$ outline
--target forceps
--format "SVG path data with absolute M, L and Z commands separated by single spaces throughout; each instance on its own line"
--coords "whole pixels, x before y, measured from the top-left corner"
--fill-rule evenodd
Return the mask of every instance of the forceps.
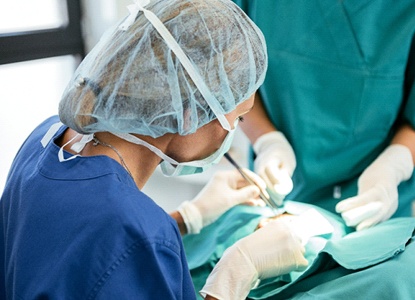
M 282 209 L 282 206 L 278 206 L 268 194 L 265 194 L 262 188 L 258 186 L 258 184 L 250 178 L 248 174 L 242 169 L 230 155 L 229 153 L 225 153 L 224 155 L 227 160 L 236 168 L 245 180 L 251 184 L 256 186 L 259 188 L 260 192 L 260 197 L 265 203 L 267 205 L 271 208 L 272 208 L 274 212 L 278 215 L 284 212 L 286 210 Z

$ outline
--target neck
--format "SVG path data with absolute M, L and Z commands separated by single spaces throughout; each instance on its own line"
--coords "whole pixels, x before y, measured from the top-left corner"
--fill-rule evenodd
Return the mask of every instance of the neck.
M 161 159 L 155 154 L 143 146 L 130 143 L 107 132 L 101 132 L 95 134 L 96 139 L 85 146 L 81 153 L 82 156 L 89 156 L 104 155 L 109 157 L 120 163 L 132 177 L 139 189 L 142 189 L 155 170 Z M 77 134 L 72 129 L 68 129 L 65 133 L 61 144 L 63 144 Z M 151 143 L 158 148 L 162 146 L 157 139 L 153 139 Z M 70 152 L 71 143 L 64 149 Z
M 95 150 L 104 152 L 104 154 L 119 162 L 130 174 L 133 178 L 138 188 L 142 189 L 155 170 L 161 159 L 155 154 L 144 146 L 134 144 L 117 137 L 109 133 L 97 133 L 96 135 L 97 139 L 111 146 L 117 150 L 111 149 L 111 147 L 101 146 L 101 147 L 90 145 L 87 149 L 94 150 L 90 148 L 99 148 Z

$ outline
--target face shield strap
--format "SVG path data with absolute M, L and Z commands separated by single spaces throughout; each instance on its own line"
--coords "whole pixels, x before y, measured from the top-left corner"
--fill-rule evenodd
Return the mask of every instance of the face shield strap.
M 218 119 L 222 127 L 228 131 L 231 131 L 231 126 L 229 122 L 226 118 L 218 101 L 206 85 L 201 76 L 185 53 L 171 34 L 157 16 L 152 12 L 143 8 L 150 3 L 150 0 L 135 0 L 133 4 L 128 6 L 130 14 L 125 21 L 121 24 L 119 28 L 124 31 L 128 29 L 134 22 L 139 11 L 142 11 L 148 20 L 162 37 L 166 43 L 179 60 L 206 101 Z

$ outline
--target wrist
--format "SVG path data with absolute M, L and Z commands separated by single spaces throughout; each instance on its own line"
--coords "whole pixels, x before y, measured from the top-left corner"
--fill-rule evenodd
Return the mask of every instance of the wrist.
M 262 151 L 263 151 L 271 145 L 277 142 L 277 143 L 284 142 L 288 143 L 283 133 L 279 131 L 272 131 L 262 135 L 257 139 L 253 145 L 254 150 L 257 154 Z
M 245 299 L 252 288 L 254 288 L 258 285 L 259 281 L 258 273 L 250 259 L 241 251 L 239 247 L 235 244 L 226 250 L 221 258 L 207 279 L 205 284 L 200 293 L 203 297 L 209 295 L 221 300 L 228 299 Z
M 189 234 L 196 234 L 200 232 L 200 231 L 203 227 L 203 218 L 200 212 L 196 206 L 192 203 L 188 201 L 185 201 L 179 206 L 178 211 L 182 217 L 185 225 L 186 225 L 188 235 Z
M 400 182 L 408 180 L 412 175 L 414 167 L 413 160 L 411 152 L 409 148 L 403 145 L 399 144 L 392 144 L 385 149 L 382 155 L 387 161 L 391 163 L 396 174 L 395 179 L 396 177 L 396 185 L 399 185 Z
M 175 211 L 171 213 L 170 212 L 170 216 L 175 220 L 177 224 L 181 235 L 183 235 L 187 234 L 187 227 L 182 216 L 179 211 Z

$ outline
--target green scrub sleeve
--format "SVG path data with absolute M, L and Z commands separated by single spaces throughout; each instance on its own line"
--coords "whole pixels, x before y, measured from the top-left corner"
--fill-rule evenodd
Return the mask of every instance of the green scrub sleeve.
M 405 93 L 407 96 L 406 105 L 404 109 L 404 119 L 415 129 L 415 33 L 412 42 L 409 54 L 405 82 Z

